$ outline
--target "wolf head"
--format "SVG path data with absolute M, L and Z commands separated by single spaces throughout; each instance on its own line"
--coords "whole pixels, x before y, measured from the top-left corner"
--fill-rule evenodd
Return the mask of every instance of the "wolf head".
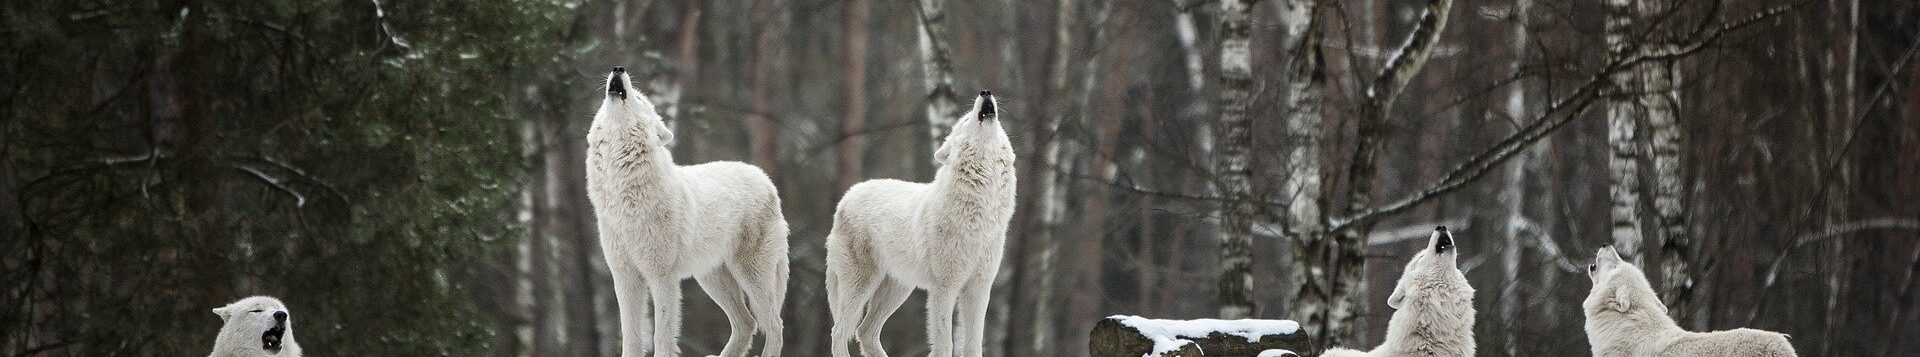
M 1401 278 L 1388 298 L 1388 305 L 1399 310 L 1411 299 L 1423 299 L 1438 298 L 1443 292 L 1448 297 L 1464 296 L 1470 298 L 1473 291 L 1457 264 L 1458 252 L 1457 242 L 1445 226 L 1439 226 L 1430 236 L 1429 241 L 1408 263 Z
M 1009 164 L 1013 161 L 1014 155 L 1009 139 L 1002 126 L 998 104 L 990 91 L 983 90 L 975 101 L 973 109 L 962 116 L 953 127 L 951 132 L 935 152 L 934 160 L 942 166 L 966 160 L 979 160 L 995 162 L 1003 161 Z
M 1599 248 L 1592 263 L 1587 267 L 1589 276 L 1594 285 L 1583 305 L 1590 317 L 1593 313 L 1614 312 L 1620 313 L 1651 312 L 1663 316 L 1667 314 L 1666 307 L 1659 301 L 1650 284 L 1646 279 L 1643 271 L 1621 258 L 1613 246 Z
M 642 144 L 650 146 L 662 146 L 672 143 L 674 133 L 666 127 L 654 104 L 644 95 L 638 91 L 624 67 L 616 66 L 607 76 L 605 98 L 594 119 L 595 125 L 631 134 L 632 139 L 640 140 Z
M 284 304 L 275 298 L 264 296 L 254 296 L 211 310 L 225 322 L 215 343 L 214 356 L 299 356 L 299 348 L 293 337 L 291 317 Z

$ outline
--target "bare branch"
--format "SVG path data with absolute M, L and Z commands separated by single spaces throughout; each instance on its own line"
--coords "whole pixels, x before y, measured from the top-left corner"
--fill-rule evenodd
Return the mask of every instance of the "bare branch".
M 1412 33 L 1398 49 L 1390 55 L 1385 65 L 1365 93 L 1367 98 L 1383 109 L 1388 108 L 1409 81 L 1424 65 L 1432 53 L 1446 26 L 1453 2 L 1452 0 L 1430 0 Z
M 306 196 L 295 190 L 285 185 L 286 179 L 281 178 L 270 175 L 256 168 L 231 163 L 230 167 L 249 174 L 259 179 L 268 185 L 293 196 L 296 200 L 296 207 L 304 207 L 307 201 Z
M 1509 136 L 1450 171 L 1441 181 L 1411 196 L 1380 207 L 1367 209 L 1348 216 L 1334 219 L 1329 224 L 1329 232 L 1337 232 L 1380 219 L 1406 210 L 1461 188 L 1477 179 L 1547 135 L 1582 115 L 1600 96 L 1600 90 L 1609 83 L 1603 73 L 1594 77 L 1574 93 L 1558 101 L 1520 130 Z
M 1726 33 L 1739 30 L 1757 22 L 1785 12 L 1794 5 L 1769 9 L 1739 22 L 1726 25 L 1684 46 L 1682 50 L 1666 54 L 1649 54 L 1643 51 L 1641 55 L 1614 59 L 1571 94 L 1555 102 L 1526 126 L 1452 170 L 1439 182 L 1410 196 L 1386 205 L 1353 213 L 1349 216 L 1332 219 L 1329 225 L 1331 233 L 1345 230 L 1401 212 L 1464 187 L 1519 153 L 1523 149 L 1582 115 L 1597 100 L 1615 91 L 1608 79 L 1613 73 L 1631 68 L 1638 63 L 1662 59 L 1682 58 L 1695 53 Z

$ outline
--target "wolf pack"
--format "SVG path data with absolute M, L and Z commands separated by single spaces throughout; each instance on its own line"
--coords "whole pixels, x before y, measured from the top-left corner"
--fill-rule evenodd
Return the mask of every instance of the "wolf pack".
M 619 309 L 623 356 L 679 356 L 681 282 L 690 277 L 721 308 L 731 327 L 720 356 L 748 356 L 756 333 L 762 340 L 759 356 L 778 357 L 784 345 L 782 311 L 789 276 L 788 231 L 777 189 L 763 170 L 745 163 L 728 161 L 678 166 L 669 151 L 674 135 L 650 100 L 638 90 L 625 69 L 617 66 L 606 76 L 604 98 L 587 133 L 586 184 Z M 933 153 L 938 169 L 931 183 L 876 178 L 849 187 L 836 207 L 826 245 L 825 285 L 831 317 L 830 348 L 833 357 L 852 357 L 849 343 L 857 344 L 863 357 L 888 356 L 879 342 L 883 324 L 917 290 L 926 290 L 926 334 L 931 357 L 982 356 L 989 294 L 1001 263 L 1007 231 L 1017 200 L 1015 155 L 992 92 L 982 91 Z M 1609 247 L 1601 247 L 1586 270 L 1593 286 L 1582 306 L 1588 340 L 1594 356 L 1796 356 L 1785 334 L 1746 328 L 1702 333 L 1683 330 L 1670 316 L 1642 271 Z M 1473 288 L 1458 265 L 1460 242 L 1442 225 L 1412 257 L 1386 301 L 1392 312 L 1383 342 L 1368 352 L 1336 347 L 1324 351 L 1324 356 L 1471 356 L 1475 354 Z M 211 357 L 302 356 L 287 306 L 271 296 L 254 296 L 211 310 L 223 320 Z

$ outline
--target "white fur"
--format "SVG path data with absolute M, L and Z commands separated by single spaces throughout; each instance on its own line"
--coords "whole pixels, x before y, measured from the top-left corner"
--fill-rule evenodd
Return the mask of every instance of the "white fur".
M 264 295 L 245 298 L 225 306 L 211 310 L 225 322 L 214 344 L 211 357 L 302 357 L 302 350 L 294 338 L 291 315 L 280 301 Z M 277 350 L 269 350 L 264 345 L 263 336 L 277 324 L 283 329 L 281 336 L 281 347 Z M 276 320 L 275 313 L 287 313 L 285 323 Z
M 882 325 L 916 287 L 928 290 L 928 334 L 934 357 L 982 355 L 985 313 L 991 286 L 1002 258 L 1006 232 L 1015 204 L 1015 156 L 999 119 L 979 120 L 982 105 L 992 105 L 984 95 L 935 152 L 935 160 L 943 165 L 931 183 L 915 183 L 896 180 L 871 180 L 852 186 L 839 203 L 828 241 L 827 280 L 830 308 L 834 318 L 831 343 L 833 356 L 849 357 L 847 344 L 857 330 L 864 356 L 885 356 L 878 338 Z
M 1337 348 L 1326 351 L 1323 356 L 1333 357 L 1354 356 L 1474 356 L 1477 346 L 1472 336 L 1475 312 L 1472 303 L 1474 291 L 1457 265 L 1458 245 L 1441 251 L 1437 247 L 1445 231 L 1436 231 L 1425 246 L 1409 261 L 1402 276 L 1388 299 L 1388 305 L 1396 309 L 1389 321 L 1385 341 L 1374 349 L 1366 352 Z
M 787 243 L 788 226 L 782 215 L 780 199 L 770 179 L 759 168 L 739 162 L 717 162 L 688 166 L 676 166 L 666 146 L 673 136 L 645 96 L 638 92 L 624 72 L 611 74 L 609 84 L 624 88 L 625 98 L 608 95 L 596 115 L 588 135 L 587 179 L 589 196 L 598 218 L 601 243 L 612 275 L 620 311 L 624 356 L 639 356 L 651 350 L 656 356 L 678 356 L 679 349 L 676 342 L 681 323 L 681 280 L 692 276 L 723 310 L 732 325 L 722 356 L 746 356 L 756 329 L 765 335 L 762 356 L 778 356 L 783 344 L 782 307 L 788 275 Z M 650 297 L 654 307 L 652 346 L 644 336 L 644 310 Z
M 1641 270 L 1620 258 L 1611 246 L 1599 250 L 1588 272 L 1595 285 L 1583 304 L 1586 320 L 1585 327 L 1595 356 L 1756 356 L 1769 357 L 1797 356 L 1786 335 L 1774 332 L 1742 328 L 1732 330 L 1701 333 L 1684 331 L 1668 315 L 1668 310 L 1659 299 Z

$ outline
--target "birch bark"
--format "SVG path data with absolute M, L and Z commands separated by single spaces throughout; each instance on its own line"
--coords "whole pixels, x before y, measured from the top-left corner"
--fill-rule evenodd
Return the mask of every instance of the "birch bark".
M 1224 319 L 1246 318 L 1254 313 L 1256 307 L 1252 298 L 1251 275 L 1251 226 L 1255 208 L 1251 200 L 1249 157 L 1251 148 L 1250 123 L 1247 117 L 1252 81 L 1250 42 L 1251 24 L 1251 0 L 1224 0 L 1220 4 L 1221 70 L 1219 101 L 1221 113 L 1215 131 L 1218 150 L 1214 156 L 1213 169 L 1223 200 L 1218 212 L 1221 220 L 1218 295 L 1220 317 Z

